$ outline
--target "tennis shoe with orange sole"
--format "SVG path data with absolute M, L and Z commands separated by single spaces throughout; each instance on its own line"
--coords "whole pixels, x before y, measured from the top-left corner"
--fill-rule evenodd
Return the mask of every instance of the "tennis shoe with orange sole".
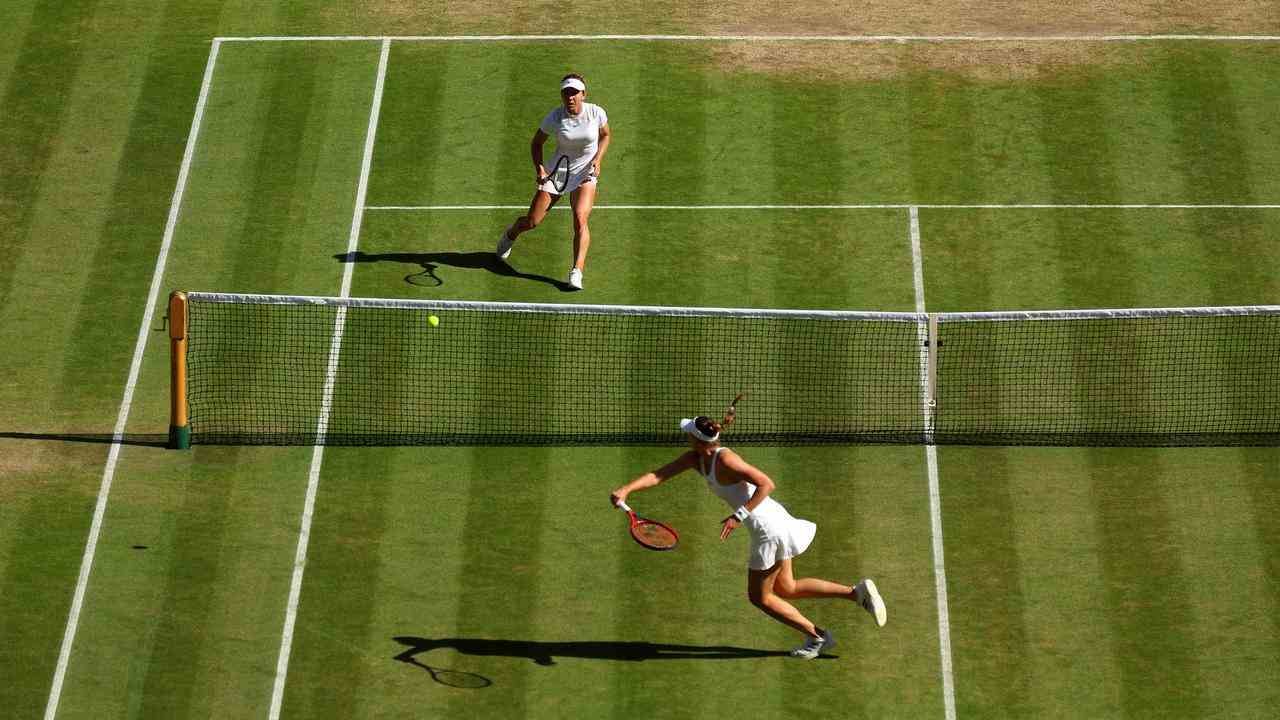
M 884 603 L 873 580 L 866 578 L 855 586 L 855 600 L 865 610 L 873 616 L 878 627 L 883 627 L 887 621 L 887 611 Z

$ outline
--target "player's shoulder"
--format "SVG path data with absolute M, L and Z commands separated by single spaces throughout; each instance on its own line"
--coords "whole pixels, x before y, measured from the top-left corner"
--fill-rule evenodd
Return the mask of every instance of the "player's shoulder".
M 584 109 L 594 118 L 598 120 L 607 119 L 607 114 L 603 107 L 597 104 L 591 103 L 584 103 Z

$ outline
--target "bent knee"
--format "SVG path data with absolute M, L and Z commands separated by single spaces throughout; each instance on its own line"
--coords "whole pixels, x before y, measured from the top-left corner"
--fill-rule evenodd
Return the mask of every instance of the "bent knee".
M 777 595 L 783 598 L 790 598 L 794 597 L 797 590 L 794 583 L 785 583 L 780 581 L 774 584 L 774 590 Z

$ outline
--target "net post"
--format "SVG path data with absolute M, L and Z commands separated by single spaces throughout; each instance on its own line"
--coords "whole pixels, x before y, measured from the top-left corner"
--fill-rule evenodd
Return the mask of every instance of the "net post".
M 188 415 L 187 388 L 187 337 L 188 303 L 186 292 L 175 291 L 170 294 L 168 315 L 169 319 L 171 386 L 169 441 L 169 447 L 173 449 L 189 449 L 191 432 Z
M 928 358 L 927 363 L 928 375 L 927 401 L 931 410 L 936 410 L 937 404 L 936 388 L 937 384 L 937 352 L 939 344 L 938 329 L 938 313 L 929 313 L 928 342 Z

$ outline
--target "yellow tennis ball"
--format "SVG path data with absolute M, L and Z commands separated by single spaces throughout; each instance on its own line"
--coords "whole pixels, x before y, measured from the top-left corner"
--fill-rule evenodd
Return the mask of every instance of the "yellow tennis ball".
M 433 327 L 438 326 L 440 321 L 438 316 L 434 315 L 429 315 L 427 319 L 429 324 Z

